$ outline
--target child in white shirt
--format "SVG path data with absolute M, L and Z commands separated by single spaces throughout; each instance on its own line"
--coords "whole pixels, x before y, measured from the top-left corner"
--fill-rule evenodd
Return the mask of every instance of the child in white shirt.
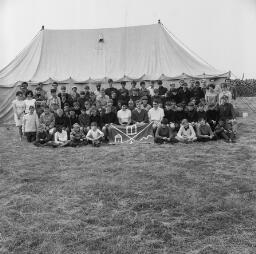
M 37 114 L 34 113 L 35 107 L 31 105 L 30 107 L 29 105 L 29 113 L 25 114 L 23 118 L 22 131 L 25 135 L 27 137 L 27 141 L 30 142 L 32 142 L 36 140 L 36 134 L 39 124 L 39 122 Z
M 56 133 L 54 135 L 54 141 L 55 145 L 60 146 L 62 147 L 67 145 L 69 143 L 68 138 L 67 132 L 65 128 L 66 127 L 58 127 Z
M 92 122 L 91 124 L 91 128 L 88 132 L 86 136 L 86 139 L 91 143 L 92 143 L 93 146 L 99 147 L 102 139 L 104 136 L 103 132 L 98 129 L 97 124 L 96 122 Z
M 177 140 L 181 142 L 188 143 L 198 140 L 197 139 L 194 129 L 191 124 L 190 125 L 187 119 L 183 119 L 181 123 L 181 124 L 180 128 L 176 137 Z

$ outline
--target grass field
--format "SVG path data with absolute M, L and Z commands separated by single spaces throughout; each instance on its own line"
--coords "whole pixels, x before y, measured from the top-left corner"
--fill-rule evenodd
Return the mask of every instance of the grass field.
M 14 128 L 0 127 L 0 133 L 0 253 L 72 254 L 91 253 L 109 253 L 113 254 L 132 253 L 162 253 L 219 254 L 232 253 L 241 254 L 256 253 L 256 144 L 255 135 L 256 115 L 246 109 L 250 118 L 239 118 L 239 136 L 236 144 L 227 144 L 221 141 L 204 144 L 147 145 L 125 146 L 113 146 L 52 149 L 36 147 L 25 142 L 19 142 Z M 242 111 L 245 104 L 238 103 Z

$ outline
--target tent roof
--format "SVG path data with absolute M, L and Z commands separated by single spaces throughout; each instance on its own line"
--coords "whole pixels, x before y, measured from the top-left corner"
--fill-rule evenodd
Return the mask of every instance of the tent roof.
M 28 46 L 8 65 L 0 71 L 0 86 L 11 87 L 19 81 L 43 82 L 51 79 L 57 81 L 63 81 L 71 79 L 75 82 L 85 82 L 106 80 L 107 78 L 111 78 L 115 81 L 126 79 L 143 79 L 156 80 L 163 76 L 167 79 L 176 78 L 185 74 L 192 77 L 209 76 L 221 76 L 223 72 L 219 71 L 202 60 L 180 44 L 176 39 L 167 32 L 161 23 L 159 24 L 116 28 L 92 29 L 70 30 L 41 30 Z

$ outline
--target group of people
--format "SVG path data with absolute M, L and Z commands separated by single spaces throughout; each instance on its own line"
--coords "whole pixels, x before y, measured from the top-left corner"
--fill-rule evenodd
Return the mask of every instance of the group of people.
M 247 79 L 243 80 L 239 79 L 235 79 L 233 82 L 234 86 L 235 86 L 237 91 L 237 95 L 243 97 L 251 97 L 256 96 L 256 79 Z
M 169 88 L 163 86 L 162 81 L 151 81 L 148 88 L 143 80 L 138 84 L 132 80 L 130 89 L 126 89 L 126 82 L 121 82 L 120 90 L 113 86 L 113 79 L 108 79 L 108 88 L 104 89 L 99 82 L 93 92 L 87 84 L 80 93 L 75 85 L 69 94 L 64 85 L 59 86 L 57 82 L 53 83 L 49 94 L 44 90 L 42 82 L 38 84 L 34 91 L 28 89 L 28 84 L 24 81 L 16 94 L 16 98 L 13 102 L 14 119 L 19 131 L 20 139 L 25 135 L 28 142 L 34 142 L 34 145 L 59 147 L 66 146 L 80 146 L 90 144 L 98 147 L 103 141 L 107 142 L 110 128 L 114 124 L 126 126 L 133 124 L 141 125 L 152 122 L 155 142 L 160 144 L 165 143 L 204 141 L 223 139 L 227 142 L 235 142 L 237 128 L 235 112 L 231 102 L 234 96 L 230 90 L 229 81 L 217 86 L 211 83 L 207 86 L 204 80 L 200 81 L 191 80 L 189 85 L 181 79 L 179 88 L 176 88 L 174 83 L 169 84 Z

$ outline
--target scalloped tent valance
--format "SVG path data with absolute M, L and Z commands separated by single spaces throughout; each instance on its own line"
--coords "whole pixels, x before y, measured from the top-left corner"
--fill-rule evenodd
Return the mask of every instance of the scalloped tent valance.
M 164 76 L 167 80 L 171 80 L 183 75 L 200 78 L 205 73 L 206 76 L 215 76 L 222 75 L 224 71 L 219 71 L 202 60 L 180 44 L 173 36 L 169 34 L 162 24 L 158 24 L 116 28 L 92 29 L 70 30 L 41 30 L 28 46 L 8 65 L 0 71 L 0 87 L 13 87 L 17 81 L 30 81 L 34 83 L 49 81 L 49 77 L 55 81 L 61 82 L 71 80 L 76 83 L 103 82 L 110 78 L 117 82 L 124 80 L 156 80 Z M 104 40 L 99 42 L 99 34 Z

